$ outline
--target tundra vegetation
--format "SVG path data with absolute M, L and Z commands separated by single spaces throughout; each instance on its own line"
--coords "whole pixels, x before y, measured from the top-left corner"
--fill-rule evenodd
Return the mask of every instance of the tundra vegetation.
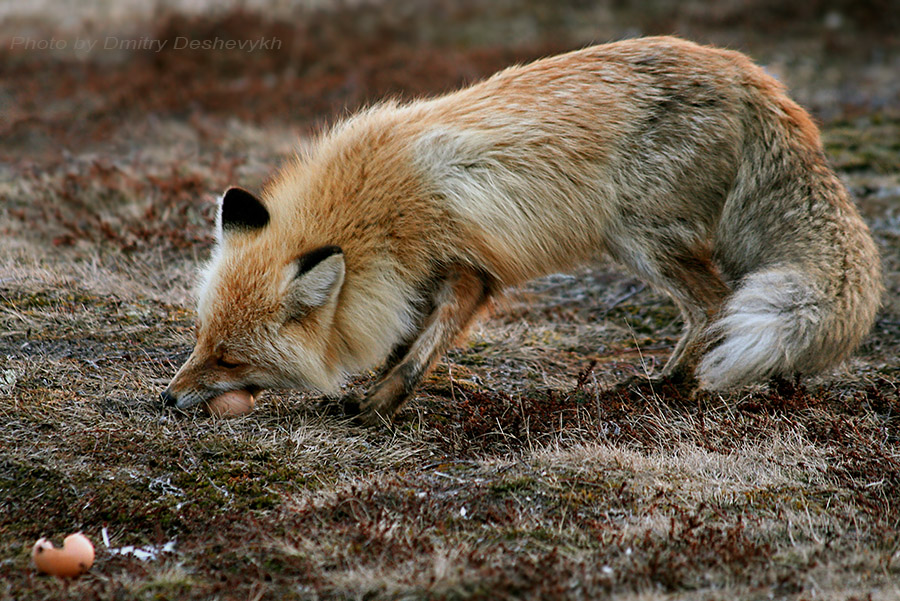
M 880 2 L 775 4 L 762 0 L 650 2 L 638 12 L 618 3 L 545 2 L 508 3 L 384 0 L 356 3 L 228 3 L 116 3 L 116 10 L 47 0 L 7 12 L 0 26 L 0 598 L 5 599 L 705 599 L 896 599 L 900 594 L 900 87 L 899 16 Z M 512 63 L 637 33 L 680 35 L 745 51 L 781 79 L 822 124 L 826 153 L 859 203 L 882 252 L 887 291 L 874 331 L 849 363 L 818 378 L 691 398 L 669 385 L 614 386 L 616 382 L 660 369 L 682 328 L 675 306 L 604 259 L 576 274 L 548 277 L 508 293 L 438 366 L 390 428 L 357 428 L 320 397 L 269 390 L 248 417 L 220 420 L 163 410 L 157 396 L 193 346 L 192 284 L 211 247 L 215 196 L 232 183 L 256 187 L 311 134 L 342 113 L 386 96 L 412 97 L 452 89 Z M 90 573 L 70 582 L 39 575 L 30 564 L 30 546 L 42 535 L 55 540 L 80 529 L 96 544 L 98 556 Z M 12 46 L 13 36 L 55 41 L 44 48 Z M 214 40 L 281 40 L 247 50 Z M 76 49 L 76 40 L 102 40 L 94 50 Z M 195 48 L 172 48 L 178 38 L 199 41 Z M 361 391 L 373 377 L 369 373 L 349 384 Z M 119 47 L 99 49 L 110 35 Z

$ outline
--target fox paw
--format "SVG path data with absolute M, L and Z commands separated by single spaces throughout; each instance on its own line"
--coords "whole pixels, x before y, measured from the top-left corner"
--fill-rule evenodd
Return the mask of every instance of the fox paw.
M 360 426 L 369 427 L 382 426 L 389 427 L 392 421 L 373 409 L 368 410 L 364 410 L 353 417 L 353 422 Z
M 353 423 L 360 426 L 369 427 L 390 424 L 390 420 L 382 415 L 369 403 L 364 399 L 356 395 L 346 395 L 341 399 L 340 403 L 344 416 L 351 418 Z
M 691 375 L 687 375 L 682 372 L 655 374 L 651 376 L 645 375 L 637 375 L 631 376 L 615 384 L 614 388 L 622 391 L 639 390 L 653 390 L 660 391 L 670 388 L 692 395 L 698 388 L 698 381 Z
M 343 411 L 344 415 L 348 417 L 357 417 L 362 411 L 362 404 L 363 402 L 360 396 L 349 394 L 351 395 L 346 395 L 339 400 L 340 407 Z

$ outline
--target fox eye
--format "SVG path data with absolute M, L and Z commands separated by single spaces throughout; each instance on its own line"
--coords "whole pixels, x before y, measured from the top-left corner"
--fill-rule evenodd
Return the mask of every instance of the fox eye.
M 241 364 L 234 362 L 230 361 L 224 358 L 225 357 L 221 357 L 217 359 L 217 365 L 222 368 L 227 369 L 232 369 L 236 368 Z

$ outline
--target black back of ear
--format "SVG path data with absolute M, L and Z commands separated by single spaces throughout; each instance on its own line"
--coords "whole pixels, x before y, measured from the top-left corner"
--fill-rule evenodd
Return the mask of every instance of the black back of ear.
M 295 278 L 288 287 L 285 299 L 285 305 L 291 317 L 297 320 L 302 319 L 313 309 L 326 305 L 339 291 L 343 283 L 345 274 L 345 265 L 342 250 L 337 246 L 324 246 L 308 252 L 297 259 L 298 272 Z
M 321 247 L 311 251 L 299 257 L 297 261 L 298 265 L 298 270 L 297 277 L 301 276 L 329 257 L 336 254 L 342 254 L 342 249 L 338 246 L 331 245 Z
M 269 223 L 269 213 L 261 201 L 248 191 L 237 187 L 227 189 L 222 199 L 221 208 L 221 221 L 223 230 L 227 231 L 260 229 Z

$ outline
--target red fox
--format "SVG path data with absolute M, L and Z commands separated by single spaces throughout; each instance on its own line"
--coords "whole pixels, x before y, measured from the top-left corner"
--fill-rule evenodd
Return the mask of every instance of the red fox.
M 348 375 L 383 365 L 381 377 L 357 406 L 362 423 L 388 421 L 486 302 L 504 289 L 542 275 L 568 270 L 604 253 L 672 298 L 684 316 L 685 330 L 662 374 L 689 386 L 717 390 L 818 372 L 846 359 L 872 327 L 881 294 L 881 267 L 876 245 L 841 182 L 827 165 L 817 130 L 807 113 L 785 95 L 784 87 L 740 53 L 657 36 L 595 46 L 508 69 L 470 87 L 440 97 L 404 103 L 385 102 L 350 117 L 320 137 L 305 154 L 284 167 L 258 197 L 236 187 L 226 191 L 219 204 L 216 247 L 199 289 L 197 342 L 194 351 L 162 396 L 165 402 L 185 409 L 235 389 L 254 394 L 266 387 L 302 387 L 335 395 Z

